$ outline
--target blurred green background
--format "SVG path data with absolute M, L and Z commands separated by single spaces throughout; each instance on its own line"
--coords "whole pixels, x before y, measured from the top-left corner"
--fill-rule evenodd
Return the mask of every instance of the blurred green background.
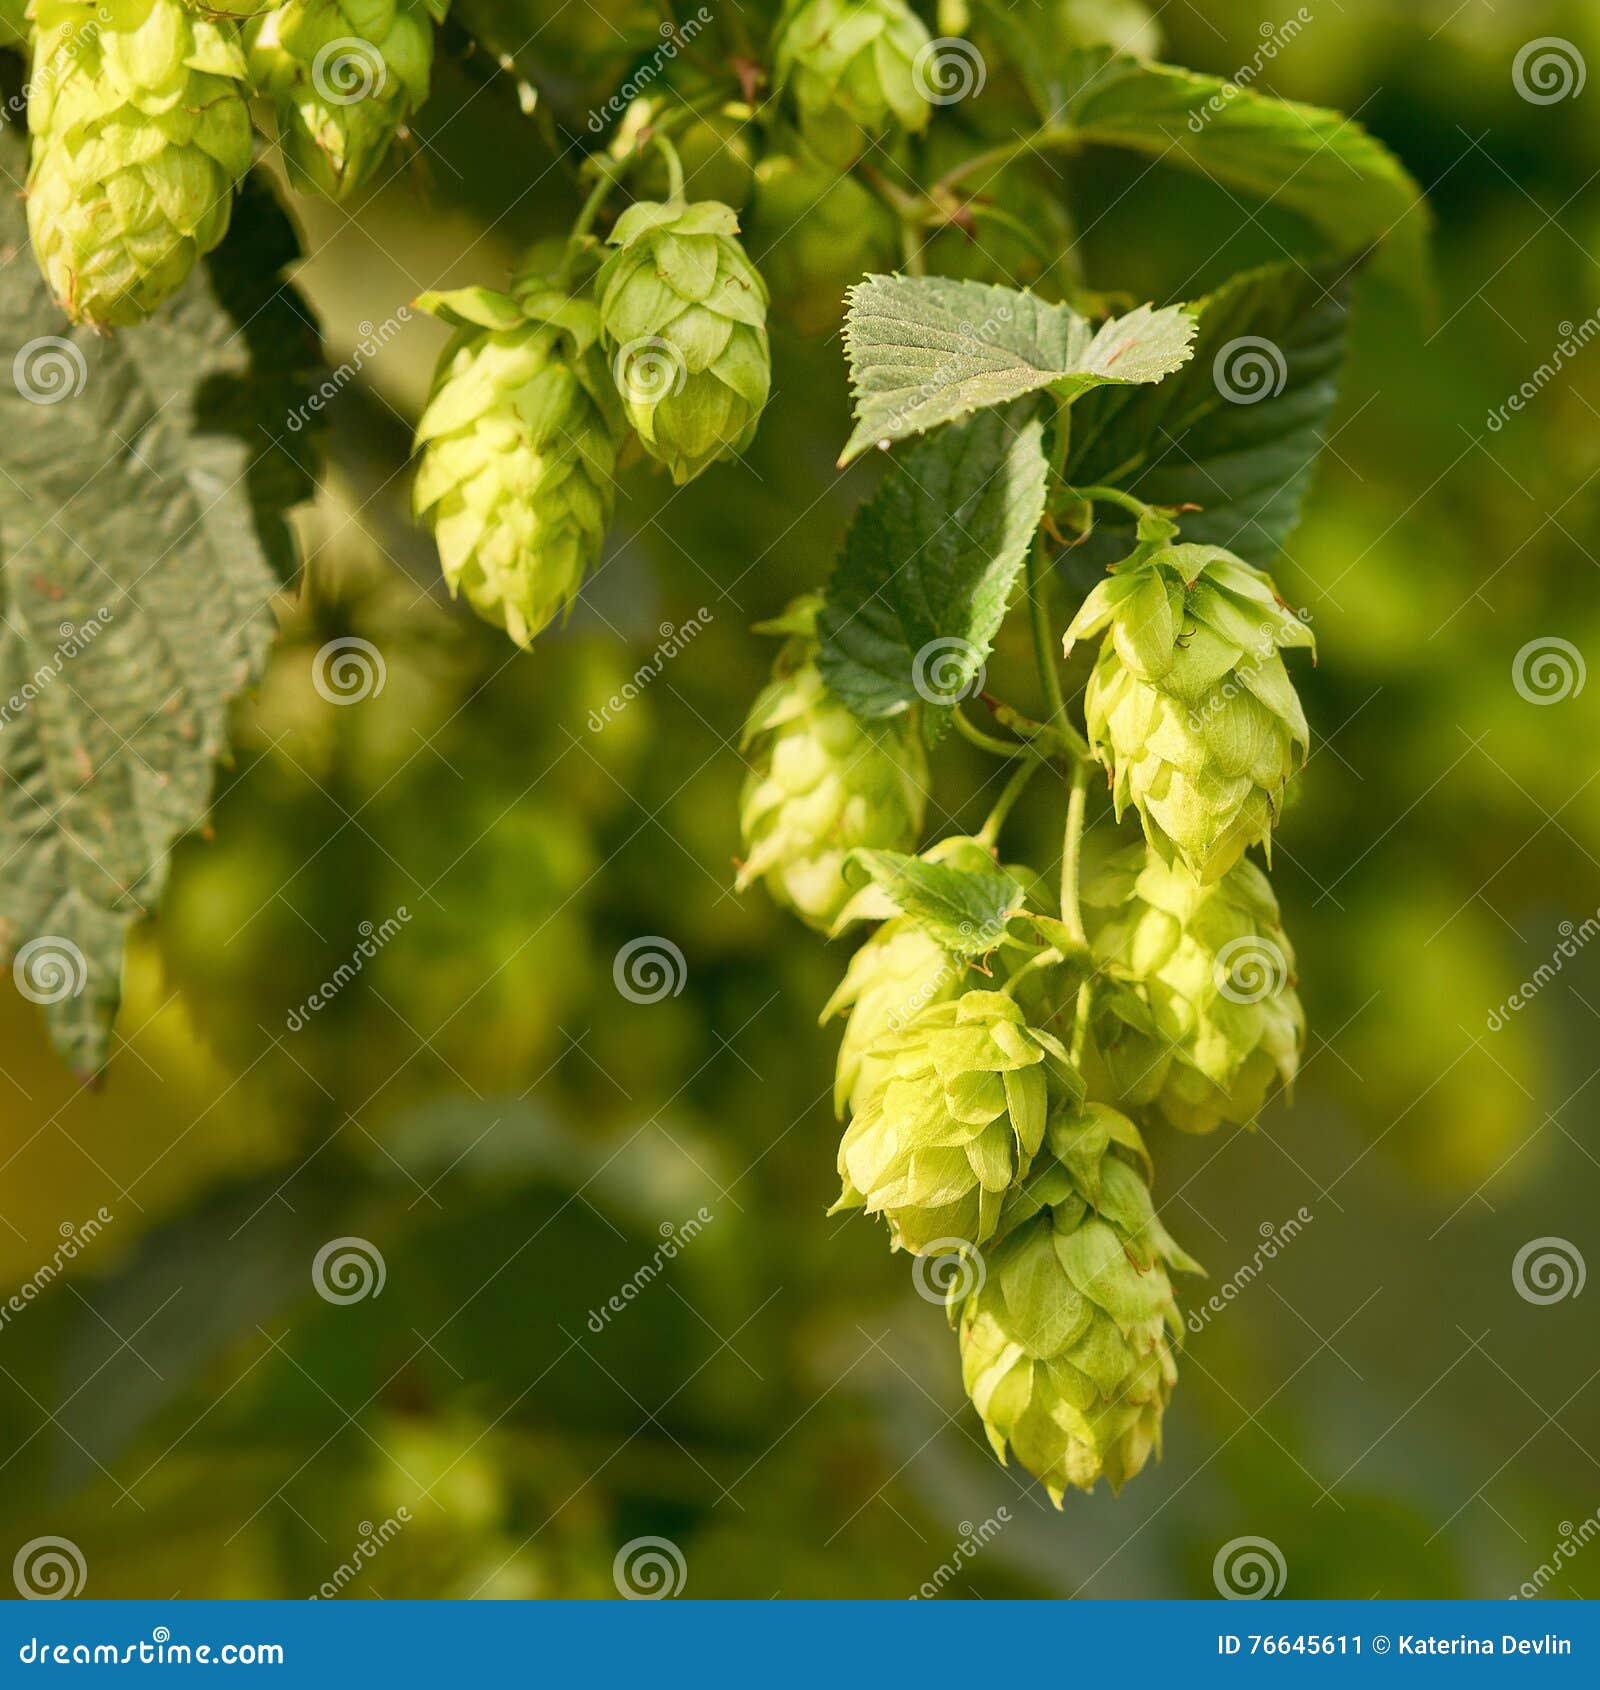
M 303 523 L 309 570 L 261 693 L 243 708 L 211 835 L 183 847 L 165 912 L 134 943 L 117 1055 L 104 1089 L 81 1092 L 47 1049 L 39 1011 L 8 991 L 0 1001 L 0 1277 L 19 1288 L 102 1208 L 110 1215 L 63 1274 L 0 1324 L 0 1546 L 64 1535 L 83 1550 L 90 1596 L 305 1596 L 353 1564 L 345 1595 L 611 1596 L 618 1548 L 648 1534 L 680 1546 L 688 1596 L 910 1596 L 1002 1507 L 1006 1524 L 944 1587 L 950 1596 L 1211 1596 L 1217 1550 L 1252 1535 L 1282 1551 L 1290 1596 L 1499 1596 L 1514 1591 L 1600 1508 L 1600 1370 L 1589 1294 L 1531 1304 L 1512 1282 L 1517 1251 L 1547 1237 L 1600 1264 L 1596 1133 L 1600 945 L 1576 952 L 1498 1032 L 1488 1018 L 1600 905 L 1600 684 L 1537 703 L 1513 684 L 1525 646 L 1553 638 L 1600 658 L 1600 348 L 1582 352 L 1500 429 L 1488 418 L 1600 305 L 1600 22 L 1589 5 L 1310 0 L 1311 21 L 1262 74 L 1270 91 L 1351 111 L 1403 156 L 1438 217 L 1436 313 L 1365 294 L 1341 407 L 1308 513 L 1277 578 L 1315 618 L 1320 666 L 1296 668 L 1317 743 L 1273 863 L 1313 1034 L 1294 1108 L 1275 1103 L 1257 1131 L 1152 1139 L 1165 1218 L 1221 1285 L 1297 1210 L 1314 1219 L 1186 1348 L 1163 1460 L 1123 1492 L 1049 1502 L 990 1456 L 961 1390 L 954 1341 L 872 1225 L 823 1215 L 834 1195 L 833 1032 L 815 1024 L 846 955 L 731 887 L 741 718 L 771 653 L 748 626 L 820 580 L 871 468 L 834 474 L 848 403 L 836 334 L 778 334 L 774 402 L 752 454 L 678 495 L 639 472 L 626 483 L 611 553 L 568 626 L 523 653 L 440 598 L 431 548 L 405 522 L 407 438 L 441 338 L 420 315 L 405 320 L 330 407 L 326 489 Z M 503 80 L 457 39 L 421 125 L 426 163 L 354 213 L 297 202 L 309 257 L 301 273 L 338 363 L 425 287 L 483 281 L 572 207 Z M 1273 226 L 1172 172 L 1090 154 L 1069 180 L 1096 287 L 1181 298 L 1279 253 Z M 1159 14 L 1164 58 L 1231 75 L 1290 12 L 1246 0 L 1173 0 Z M 1517 49 L 1545 34 L 1576 44 L 1596 73 L 1577 98 L 1537 105 L 1512 85 Z M 352 634 L 383 652 L 386 684 L 358 706 L 329 705 L 311 684 L 317 649 Z M 368 1239 L 384 1259 L 382 1295 L 340 1306 L 313 1293 L 311 1260 L 335 1238 Z M 634 1004 L 613 983 L 618 950 L 644 935 L 670 940 L 685 958 L 682 994 Z M 995 776 L 961 744 L 940 752 L 937 822 L 975 826 Z M 590 717 L 701 606 L 707 627 L 597 732 Z M 400 931 L 299 1031 L 290 1014 L 398 910 Z M 590 1319 L 700 1209 L 713 1217 L 622 1313 Z M 1037 788 L 1017 816 L 1016 850 L 1049 861 L 1059 801 Z M 574 6 L 528 52 L 548 68 L 606 12 Z M 1549 1594 L 1600 1596 L 1600 1547 L 1562 1559 Z M 995 662 L 1028 673 L 1011 633 Z

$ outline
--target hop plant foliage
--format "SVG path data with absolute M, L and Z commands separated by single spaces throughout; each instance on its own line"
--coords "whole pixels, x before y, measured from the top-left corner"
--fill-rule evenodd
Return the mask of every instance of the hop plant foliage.
M 738 219 L 731 208 L 717 201 L 639 201 L 620 216 L 609 239 L 614 248 L 596 280 L 601 326 L 626 414 L 645 451 L 668 468 L 675 483 L 687 483 L 716 461 L 741 452 L 753 436 L 770 387 L 771 363 L 766 325 L 767 287 L 738 242 Z
M 928 766 L 922 744 L 907 723 L 863 724 L 828 691 L 814 662 L 817 601 L 804 599 L 768 630 L 790 635 L 775 664 L 773 678 L 754 703 L 745 724 L 742 745 L 749 767 L 739 813 L 745 857 L 736 882 L 742 891 L 761 879 L 774 897 L 819 930 L 828 931 L 854 890 L 844 870 L 851 851 L 864 846 L 908 850 L 922 826 Z
M 1183 1332 L 1168 1270 L 1200 1271 L 1162 1226 L 1150 1200 L 1150 1160 L 1134 1123 L 1101 1104 L 1054 1114 L 1047 1133 L 1048 1157 L 1011 1195 L 1002 1218 L 1002 1241 L 952 1281 L 951 1316 L 959 1334 L 964 1385 L 1001 1460 L 1010 1452 L 1044 1484 L 1058 1508 L 1068 1487 L 1090 1490 L 1103 1475 L 1116 1490 L 1160 1451 L 1163 1414 L 1177 1377 L 1174 1353 Z
M 63 309 L 75 319 L 103 325 L 135 324 L 178 289 L 202 255 L 217 246 L 228 226 L 234 189 L 251 161 L 251 133 L 245 94 L 246 68 L 235 25 L 196 14 L 178 0 L 36 0 L 28 115 L 33 144 L 27 195 L 28 226 L 38 262 Z
M 1292 1087 L 1305 1037 L 1304 1015 L 1294 988 L 1294 954 L 1280 924 L 1278 904 L 1264 873 L 1245 858 L 1215 883 L 1203 886 L 1179 862 L 1168 864 L 1141 845 L 1116 853 L 1083 888 L 1095 957 L 1108 981 L 1098 1000 L 1097 1044 L 1110 1097 L 1125 1107 L 1154 1106 L 1171 1125 L 1189 1132 L 1209 1132 L 1223 1122 L 1252 1123 L 1274 1086 Z
M 983 1244 L 997 1229 L 1005 1196 L 1026 1173 L 1042 1143 L 1051 1103 L 1079 1099 L 1085 1089 L 1065 1047 L 1052 1034 L 1028 1024 L 1022 1008 L 1003 992 L 968 990 L 955 999 L 925 1009 L 902 1031 L 884 1033 L 866 1052 L 883 1076 L 852 1120 L 841 1141 L 838 1166 L 844 1189 L 836 1209 L 861 1208 L 887 1218 L 895 1245 L 920 1252 Z
M 481 614 L 523 645 L 568 607 L 599 554 L 613 509 L 616 456 L 622 430 L 620 409 L 598 341 L 600 323 L 593 302 L 534 285 L 510 296 L 479 288 L 425 296 L 418 303 L 457 329 L 439 364 L 430 399 L 416 427 L 420 457 L 414 491 L 415 511 L 435 534 L 446 582 Z
M 1117 816 L 1130 805 L 1138 811 L 1153 850 L 1182 860 L 1203 883 L 1213 882 L 1235 864 L 1249 844 L 1269 842 L 1289 777 L 1304 760 L 1310 739 L 1306 719 L 1281 657 L 1282 648 L 1314 645 L 1310 629 L 1285 606 L 1269 578 L 1219 547 L 1174 544 L 1136 555 L 1091 592 L 1067 630 L 1066 645 L 1109 628 L 1084 698 L 1089 740 L 1111 773 Z
M 296 188 L 341 201 L 372 179 L 404 125 L 428 97 L 436 26 L 444 20 L 450 0 L 286 0 L 246 26 L 250 73 L 257 89 L 272 100 L 281 148 Z

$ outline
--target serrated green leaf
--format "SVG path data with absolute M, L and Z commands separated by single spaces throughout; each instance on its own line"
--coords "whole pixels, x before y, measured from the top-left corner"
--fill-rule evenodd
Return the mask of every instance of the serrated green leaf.
M 1198 303 L 1199 327 L 1193 363 L 1158 389 L 1096 393 L 1075 407 L 1067 476 L 1078 484 L 1112 483 L 1158 505 L 1201 507 L 1178 518 L 1185 540 L 1228 547 L 1258 565 L 1269 566 L 1296 524 L 1335 402 L 1346 342 L 1350 277 L 1344 270 L 1308 271 L 1292 263 L 1244 273 Z M 1125 520 L 1103 511 L 1087 558 L 1119 556 L 1132 542 Z M 1266 386 L 1249 387 L 1253 372 Z M 1230 386 L 1244 401 L 1227 397 Z
M 1048 389 L 1068 399 L 1099 385 L 1156 382 L 1185 361 L 1195 327 L 1183 307 L 1142 308 L 1096 327 L 1070 309 L 1008 287 L 935 277 L 917 278 L 874 275 L 850 290 L 845 336 L 858 422 L 839 460 L 843 466 L 874 444 L 887 445 L 981 410 Z
M 955 955 L 966 958 L 985 955 L 1000 943 L 1008 920 L 1020 911 L 1024 894 L 1021 884 L 999 864 L 940 864 L 893 851 L 858 849 L 851 856 L 904 915 Z
M 18 353 L 13 382 L 0 385 L 0 779 L 0 953 L 47 1012 L 56 1046 L 86 1076 L 103 1066 L 119 994 L 125 932 L 161 896 L 173 844 L 205 819 L 216 761 L 226 752 L 226 705 L 259 674 L 272 636 L 269 596 L 294 557 L 285 511 L 311 488 L 304 439 L 291 439 L 290 411 L 308 392 L 316 348 L 309 318 L 279 274 L 295 247 L 286 219 L 264 188 L 242 197 L 229 239 L 152 322 L 110 338 L 67 329 L 31 262 L 22 256 L 0 270 L 0 340 Z M 24 256 L 28 245 L 20 200 L 0 206 L 0 243 Z M 20 373 L 30 348 L 66 385 L 50 403 Z M 0 158 L 13 178 L 22 178 L 21 144 L 6 138 Z
M 1028 400 L 1003 410 L 986 412 L 921 441 L 891 464 L 877 491 L 856 513 L 818 618 L 819 664 L 830 689 L 864 719 L 883 719 L 923 702 L 928 737 L 937 739 L 955 702 L 972 690 L 986 660 L 1044 508 L 1047 474 L 1042 421 Z
M 1414 294 L 1426 293 L 1428 211 L 1418 184 L 1396 157 L 1353 119 L 1332 110 L 1276 99 L 1215 77 L 1093 48 L 1075 53 L 1062 74 L 1067 93 L 1052 121 L 1067 139 L 1131 149 L 1166 166 L 1188 170 L 1300 216 L 1313 232 L 1313 256 L 1352 257 L 1382 243 L 1382 266 L 1396 283 Z

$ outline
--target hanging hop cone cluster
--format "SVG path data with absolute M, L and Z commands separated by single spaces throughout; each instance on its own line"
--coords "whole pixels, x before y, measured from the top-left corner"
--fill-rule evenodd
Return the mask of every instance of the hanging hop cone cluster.
M 1275 1086 L 1292 1087 L 1305 1037 L 1304 1015 L 1294 988 L 1294 958 L 1270 884 L 1255 863 L 1242 858 L 1217 882 L 1203 886 L 1180 862 L 1167 863 L 1140 844 L 1117 853 L 1085 883 L 1083 895 L 1096 961 L 1103 975 L 1094 1045 L 1104 1068 L 1094 1087 L 1125 1107 L 1154 1107 L 1179 1130 L 1208 1133 L 1224 1121 L 1249 1125 Z
M 252 141 L 246 97 L 246 67 L 235 24 L 197 14 L 177 0 L 35 0 L 28 115 L 32 146 L 27 192 L 28 223 L 37 260 L 54 294 L 72 319 L 106 326 L 136 323 L 181 286 L 200 257 L 218 244 L 228 227 L 233 191 L 250 163 Z
M 776 31 L 773 59 L 776 82 L 791 93 L 803 136 L 818 155 L 843 169 L 870 144 L 899 130 L 916 135 L 926 129 L 931 113 L 921 59 L 930 45 L 929 33 L 905 0 L 790 0 Z
M 1312 633 L 1284 604 L 1267 576 L 1218 547 L 1183 544 L 1139 549 L 1090 593 L 1066 632 L 1066 648 L 1104 628 L 1108 630 L 1084 698 L 1089 741 L 1111 774 L 1116 815 L 1135 807 L 1151 847 L 1166 859 L 1178 858 L 1205 884 L 1225 874 L 1252 843 L 1269 843 L 1289 777 L 1304 761 L 1310 739 L 1305 716 L 1280 654 L 1283 648 L 1314 645 Z
M 922 826 L 927 780 L 926 753 L 906 719 L 866 725 L 828 691 L 815 664 L 817 599 L 798 601 L 764 630 L 788 635 L 769 682 L 753 704 L 744 726 L 742 746 L 749 767 L 739 811 L 744 858 L 736 883 L 741 891 L 761 879 L 773 897 L 819 930 L 827 932 L 853 893 L 844 869 L 850 852 L 862 846 L 909 850 Z
M 373 178 L 396 137 L 428 96 L 436 25 L 443 22 L 450 0 L 288 0 L 252 20 L 246 28 L 250 73 L 257 90 L 271 100 L 291 180 L 298 189 L 340 201 Z
M 417 427 L 418 470 L 414 490 L 414 511 L 435 535 L 446 582 L 481 614 L 523 645 L 568 607 L 600 550 L 613 509 L 616 456 L 623 432 L 621 410 L 599 342 L 599 315 L 593 303 L 535 285 L 510 296 L 482 288 L 422 296 L 418 303 L 457 330 L 436 372 L 432 394 Z
M 1116 1490 L 1159 1451 L 1164 1410 L 1177 1376 L 1174 1352 L 1183 1330 L 1167 1270 L 1200 1271 L 1163 1228 L 1150 1202 L 1150 1163 L 1138 1130 L 1127 1118 L 1100 1104 L 1055 1114 L 1048 1129 L 1045 1159 L 1004 1205 L 999 1243 L 952 1276 L 949 1305 L 960 1340 L 963 1381 L 999 1457 L 1009 1452 L 1044 1484 L 1058 1507 L 1067 1488 L 1091 1489 L 1103 1474 Z

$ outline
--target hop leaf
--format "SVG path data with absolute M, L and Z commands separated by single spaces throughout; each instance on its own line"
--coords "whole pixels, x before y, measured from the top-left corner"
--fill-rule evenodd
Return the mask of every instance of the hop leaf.
M 1219 879 L 1253 842 L 1269 842 L 1287 780 L 1306 755 L 1309 737 L 1305 716 L 1280 655 L 1281 648 L 1314 644 L 1312 634 L 1283 604 L 1268 577 L 1220 548 L 1195 545 L 1142 547 L 1089 595 L 1066 633 L 1066 644 L 1110 626 L 1085 694 L 1085 718 L 1092 747 L 1111 773 L 1117 817 L 1131 804 L 1140 814 L 1150 846 L 1166 859 L 1179 858 L 1205 884 Z
M 447 584 L 522 645 L 568 606 L 599 553 L 614 504 L 613 478 L 621 420 L 598 342 L 598 316 L 592 303 L 534 289 L 514 299 L 485 289 L 426 295 L 418 303 L 458 329 L 439 362 L 431 398 L 417 426 L 416 445 L 421 454 L 414 494 L 414 511 L 434 531 Z
M 1091 1075 L 1091 1088 L 1129 1107 L 1155 1106 L 1176 1128 L 1207 1132 L 1224 1122 L 1251 1123 L 1276 1083 L 1292 1086 L 1305 1036 L 1304 1014 L 1294 988 L 1294 955 L 1279 922 L 1278 905 L 1264 873 L 1243 859 L 1216 883 L 1202 886 L 1180 863 L 1167 864 L 1141 845 L 1118 853 L 1087 881 L 1082 892 L 1095 956 L 1106 980 L 1097 999 L 1095 1042 L 1104 1070 Z
M 774 36 L 774 70 L 777 83 L 792 93 L 804 137 L 823 159 L 842 169 L 848 167 L 872 141 L 881 140 L 897 128 L 918 135 L 927 127 L 931 108 L 917 72 L 918 55 L 929 45 L 929 33 L 905 0 L 791 0 Z
M 882 1035 L 866 1055 L 882 1068 L 882 1078 L 844 1133 L 838 1157 L 843 1190 L 835 1209 L 862 1207 L 887 1218 L 895 1244 L 920 1253 L 961 1242 L 976 1247 L 995 1235 L 1004 1199 L 1040 1149 L 1051 1104 L 1081 1098 L 1084 1087 L 1063 1046 L 1051 1034 L 1029 1025 L 1019 1004 L 1002 992 L 971 990 L 925 1009 L 901 1032 Z
M 1150 1200 L 1148 1159 L 1136 1127 L 1103 1105 L 1089 1104 L 1051 1117 L 1047 1156 L 1004 1205 L 1002 1242 L 985 1254 L 983 1275 L 964 1275 L 952 1282 L 951 1319 L 958 1326 L 964 1384 L 1002 1461 L 1009 1451 L 1044 1484 L 1058 1507 L 1068 1486 L 1090 1490 L 1103 1474 L 1116 1490 L 1159 1451 L 1163 1414 L 1177 1375 L 1174 1352 L 1183 1330 L 1167 1270 L 1200 1271 L 1163 1228 Z
M 234 24 L 197 17 L 176 0 L 37 0 L 28 116 L 33 142 L 27 197 L 28 226 L 39 265 L 60 304 L 74 320 L 117 326 L 140 321 L 181 286 L 201 255 L 214 249 L 227 231 L 234 189 L 250 164 L 251 136 L 244 91 L 245 65 Z
M 750 767 L 741 804 L 741 827 L 745 856 L 736 884 L 741 891 L 762 878 L 772 896 L 818 929 L 828 931 L 852 895 L 844 870 L 851 851 L 861 847 L 910 849 L 922 824 L 927 782 L 926 755 L 909 719 L 878 725 L 864 725 L 826 689 L 814 660 L 816 599 L 799 600 L 772 630 L 791 634 L 775 665 L 773 678 L 751 707 L 742 742 Z
M 340 202 L 373 177 L 397 134 L 428 96 L 434 48 L 434 28 L 445 16 L 449 0 L 288 0 L 246 26 L 250 73 L 256 89 L 270 97 L 276 111 L 280 145 L 296 188 Z
M 742 451 L 754 434 L 770 385 L 770 353 L 766 326 L 767 288 L 737 240 L 738 222 L 733 209 L 716 201 L 637 202 L 620 216 L 609 240 L 615 247 L 595 280 L 602 330 L 625 412 L 646 451 L 668 468 L 675 482 L 685 484 L 714 462 Z

